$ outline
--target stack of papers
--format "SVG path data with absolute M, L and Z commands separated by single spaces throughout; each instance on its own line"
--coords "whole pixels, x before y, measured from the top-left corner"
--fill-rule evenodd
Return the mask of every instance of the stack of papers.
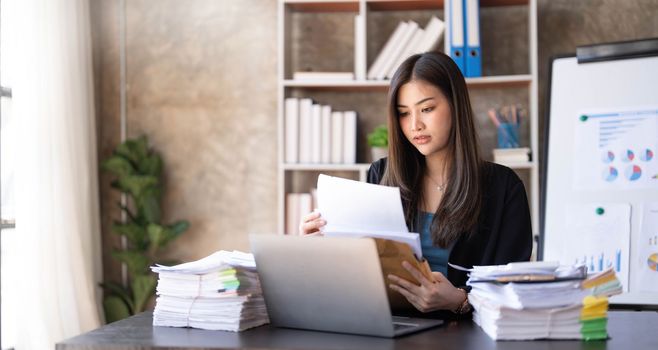
M 612 269 L 586 279 L 586 268 L 582 266 L 562 266 L 553 262 L 529 262 L 494 266 L 477 266 L 470 270 L 470 277 L 467 283 L 472 289 L 469 295 L 469 301 L 474 309 L 473 319 L 490 337 L 496 340 L 567 339 L 581 339 L 590 340 L 607 338 L 607 324 L 608 296 L 621 293 L 621 286 Z
M 212 330 L 239 331 L 269 323 L 268 316 L 257 273 L 253 255 L 237 251 L 220 251 L 200 260 L 170 267 L 158 265 L 150 268 L 159 275 L 157 289 L 156 305 L 153 316 L 153 326 L 188 327 Z

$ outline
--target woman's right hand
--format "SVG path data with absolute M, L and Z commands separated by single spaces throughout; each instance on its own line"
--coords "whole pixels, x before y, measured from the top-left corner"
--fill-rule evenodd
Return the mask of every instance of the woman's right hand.
M 326 221 L 321 218 L 320 212 L 314 211 L 302 217 L 302 221 L 300 224 L 300 234 L 305 235 L 316 234 L 321 233 L 321 228 L 326 225 Z

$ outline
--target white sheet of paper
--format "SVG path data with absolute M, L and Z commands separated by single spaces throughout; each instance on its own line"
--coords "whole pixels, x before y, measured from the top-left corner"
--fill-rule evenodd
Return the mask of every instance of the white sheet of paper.
M 408 232 L 404 217 L 400 196 L 399 188 L 365 183 L 321 174 L 318 178 L 317 188 L 318 204 L 322 217 L 328 222 L 324 231 L 347 231 L 366 232 L 371 231 Z
M 409 244 L 418 258 L 422 257 L 419 234 L 415 233 L 409 233 L 406 224 L 399 192 L 399 188 L 372 184 L 320 174 L 318 178 L 317 189 L 318 208 L 322 216 L 328 222 L 322 232 L 327 236 L 364 236 L 391 239 Z
M 640 236 L 637 242 L 637 248 L 638 254 L 634 262 L 635 269 L 633 271 L 638 273 L 639 290 L 643 292 L 658 292 L 658 202 L 651 202 L 649 203 L 644 203 L 641 210 L 642 216 L 641 223 Z
M 630 226 L 631 208 L 629 203 L 591 203 L 587 204 L 573 204 L 565 207 L 566 229 L 565 239 L 563 240 L 561 252 L 558 257 L 561 264 L 586 264 L 589 273 L 603 271 L 610 266 L 614 267 L 619 280 L 623 284 L 624 291 L 628 291 L 629 283 Z M 597 214 L 597 208 L 601 208 L 605 211 L 602 215 Z
M 255 261 L 252 254 L 233 250 L 232 252 L 221 250 L 203 258 L 195 261 L 184 263 L 173 266 L 166 266 L 160 265 L 152 266 L 151 270 L 156 273 L 163 272 L 173 272 L 189 274 L 205 274 L 214 271 L 234 267 L 238 267 L 250 270 L 255 270 Z

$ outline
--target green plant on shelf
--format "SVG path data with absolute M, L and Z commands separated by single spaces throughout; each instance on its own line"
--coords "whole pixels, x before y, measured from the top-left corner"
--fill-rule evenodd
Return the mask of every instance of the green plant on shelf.
M 388 146 L 388 131 L 386 125 L 379 125 L 372 132 L 367 135 L 367 142 L 369 146 L 374 147 L 380 147 L 384 148 Z
M 136 139 L 129 139 L 116 147 L 112 156 L 101 163 L 102 169 L 116 176 L 111 186 L 127 196 L 127 205 L 118 204 L 127 219 L 123 221 L 115 221 L 112 227 L 113 232 L 126 238 L 127 244 L 126 249 L 115 249 L 112 253 L 113 257 L 126 265 L 128 273 L 127 287 L 119 283 L 109 282 L 101 284 L 106 293 L 103 303 L 107 323 L 136 314 L 145 310 L 154 295 L 157 281 L 156 277 L 148 268 L 155 263 L 167 264 L 157 258 L 158 251 L 174 240 L 189 228 L 189 221 L 183 220 L 167 225 L 161 223 L 162 172 L 163 166 L 162 158 L 154 151 L 149 148 L 146 136 L 142 136 Z

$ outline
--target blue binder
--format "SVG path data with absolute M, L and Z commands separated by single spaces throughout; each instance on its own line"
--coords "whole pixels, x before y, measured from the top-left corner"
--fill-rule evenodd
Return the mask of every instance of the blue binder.
M 464 26 L 464 37 L 466 42 L 466 46 L 464 51 L 465 67 L 466 77 L 481 77 L 482 75 L 481 53 L 480 44 L 480 31 L 479 8 L 479 0 L 463 0 Z
M 466 76 L 466 71 L 464 49 L 464 23 L 463 0 L 445 0 L 445 14 L 448 19 L 448 33 L 446 43 L 446 52 L 449 52 L 450 56 L 455 62 L 464 75 Z

